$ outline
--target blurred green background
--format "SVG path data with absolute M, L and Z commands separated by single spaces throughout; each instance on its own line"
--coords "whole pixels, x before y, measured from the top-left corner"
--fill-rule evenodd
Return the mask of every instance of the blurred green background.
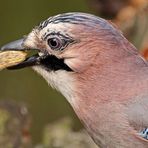
M 0 46 L 6 43 L 20 38 L 24 35 L 28 34 L 32 29 L 35 26 L 50 16 L 66 12 L 72 12 L 76 11 L 92 13 L 107 18 L 113 18 L 114 23 L 118 24 L 126 36 L 141 50 L 148 49 L 147 38 L 148 40 L 148 9 L 144 10 L 147 5 L 146 0 L 140 1 L 142 0 L 115 0 L 114 2 L 111 0 L 76 0 L 72 1 L 68 0 L 4 0 L 0 0 Z M 66 116 L 70 116 L 74 122 L 73 122 L 75 129 L 79 129 L 81 125 L 79 121 L 73 111 L 71 107 L 68 103 L 64 97 L 63 97 L 57 92 L 49 87 L 45 81 L 30 68 L 27 68 L 22 70 L 12 71 L 5 70 L 0 72 L 0 100 L 14 100 L 18 102 L 24 102 L 27 106 L 32 117 L 32 123 L 31 132 L 33 139 L 32 141 L 35 143 L 39 143 L 42 138 L 42 133 L 44 126 L 51 122 Z
M 65 116 L 70 116 L 75 120 L 75 125 L 79 126 L 79 122 L 74 114 L 73 110 L 67 102 L 65 98 L 63 98 L 60 94 L 48 87 L 47 83 L 30 68 L 27 68 L 22 70 L 12 71 L 5 70 L 0 72 L 0 99 L 15 100 L 19 102 L 25 102 L 29 108 L 29 110 L 32 116 L 32 126 L 31 131 L 33 135 L 33 141 L 38 143 L 41 139 L 42 135 L 42 130 L 45 125 L 51 121 L 55 120 L 58 118 Z M 67 0 L 24 0 L 26 1 L 20 0 L 4 0 L 6 1 L 1 0 L 0 3 L 0 46 L 10 41 L 16 40 L 29 33 L 33 27 L 37 25 L 41 21 L 53 15 L 60 13 L 74 11 L 90 12 L 92 13 L 88 7 L 88 4 L 86 0 L 77 0 L 73 1 Z

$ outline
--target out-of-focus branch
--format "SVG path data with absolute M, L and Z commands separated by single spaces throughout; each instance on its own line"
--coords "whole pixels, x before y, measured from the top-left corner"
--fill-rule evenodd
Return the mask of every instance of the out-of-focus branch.
M 129 3 L 129 5 L 121 9 L 117 15 L 117 16 L 113 21 L 120 27 L 124 34 L 129 40 L 133 42 L 133 43 L 138 49 L 142 49 L 146 47 L 144 46 L 148 46 L 144 44 L 148 41 L 148 1 L 146 0 L 130 0 Z
M 30 136 L 28 131 L 30 127 L 30 119 L 28 111 L 25 105 L 23 104 L 18 104 L 9 100 L 10 101 L 2 101 L 1 99 L 0 104 L 0 148 L 32 148 Z
M 44 132 L 43 143 L 39 146 L 38 144 L 37 148 L 56 148 L 98 148 L 93 141 L 86 132 L 82 130 L 78 131 L 77 132 L 72 130 L 72 123 L 70 119 L 68 118 L 64 118 L 60 120 L 46 126 Z
M 147 54 L 146 48 L 147 50 L 148 48 L 148 1 L 146 0 L 114 0 L 114 2 L 111 0 L 89 0 L 90 5 L 93 10 L 95 10 L 98 15 L 103 17 L 112 19 L 112 20 L 122 31 L 125 36 L 139 49 L 142 54 L 146 56 Z

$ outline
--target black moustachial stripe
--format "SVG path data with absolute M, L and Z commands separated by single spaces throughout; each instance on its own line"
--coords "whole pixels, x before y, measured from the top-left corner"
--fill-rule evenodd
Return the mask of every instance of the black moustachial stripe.
M 73 70 L 64 63 L 64 59 L 59 59 L 53 55 L 50 55 L 48 56 L 44 59 L 40 61 L 40 65 L 45 69 L 48 71 L 55 71 L 60 70 L 71 71 Z
M 105 24 L 103 19 L 90 14 L 82 13 L 65 13 L 63 14 L 58 15 L 51 17 L 50 17 L 46 20 L 40 23 L 38 27 L 39 29 L 40 30 L 44 28 L 49 24 L 51 23 L 55 24 L 62 23 L 80 24 L 87 25 L 90 21 L 90 25 L 92 22 L 92 26 L 95 22 L 95 24 L 105 25 L 106 23 Z

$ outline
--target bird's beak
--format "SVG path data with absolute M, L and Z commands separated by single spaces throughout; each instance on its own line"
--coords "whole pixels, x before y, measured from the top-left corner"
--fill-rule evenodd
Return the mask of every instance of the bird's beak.
M 32 56 L 28 58 L 27 58 L 22 62 L 14 66 L 7 68 L 10 69 L 18 69 L 30 66 L 39 65 L 41 60 L 45 58 L 45 55 L 41 56 L 40 56 L 37 54 L 36 54 Z M 9 43 L 5 45 L 0 48 L 0 51 L 23 51 L 36 50 L 34 49 L 28 49 L 24 47 L 24 43 L 25 39 L 23 38 L 18 40 L 17 40 Z
M 6 51 L 15 50 L 19 51 L 23 51 L 25 50 L 24 46 L 23 48 L 24 38 L 17 40 L 9 43 L 1 47 L 0 51 Z

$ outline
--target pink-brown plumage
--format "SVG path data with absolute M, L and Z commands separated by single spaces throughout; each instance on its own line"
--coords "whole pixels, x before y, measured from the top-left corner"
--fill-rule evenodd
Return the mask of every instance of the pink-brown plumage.
M 128 42 L 123 36 L 120 32 L 110 26 L 110 24 L 106 24 L 106 26 L 111 29 L 105 31 L 101 28 L 93 28 L 81 27 L 80 30 L 76 28 L 79 33 L 79 37 L 81 38 L 81 31 L 84 41 L 77 45 L 79 46 L 70 49 L 70 55 L 73 55 L 72 52 L 75 54 L 79 54 L 79 58 L 75 59 L 72 63 L 72 68 L 76 70 L 79 73 L 74 74 L 76 86 L 75 95 L 77 96 L 76 100 L 77 106 L 74 106 L 74 109 L 79 117 L 82 121 L 93 138 L 96 142 L 103 147 L 115 148 L 116 147 L 127 147 L 134 148 L 132 147 L 144 148 L 148 147 L 148 141 L 140 137 L 138 134 L 140 130 L 148 126 L 148 113 L 147 115 L 148 107 L 148 64 L 139 54 L 135 47 Z
M 78 115 L 85 124 L 88 130 L 92 134 L 94 139 L 103 147 L 107 147 L 109 144 L 109 148 L 116 147 L 147 147 L 148 145 L 147 141 L 141 138 L 138 134 L 140 130 L 148 125 L 147 113 L 148 105 L 147 95 L 148 81 L 148 71 L 145 65 L 140 58 L 138 65 L 132 57 L 127 57 L 127 61 L 126 59 L 121 57 L 119 61 L 112 62 L 106 61 L 106 64 L 98 65 L 99 67 L 96 65 L 90 67 L 82 74 L 77 75 L 77 80 L 78 99 L 76 111 Z M 93 62 L 97 64 L 97 61 Z M 102 145 L 102 140 L 104 142 Z M 101 135 L 99 136 L 95 135 Z

